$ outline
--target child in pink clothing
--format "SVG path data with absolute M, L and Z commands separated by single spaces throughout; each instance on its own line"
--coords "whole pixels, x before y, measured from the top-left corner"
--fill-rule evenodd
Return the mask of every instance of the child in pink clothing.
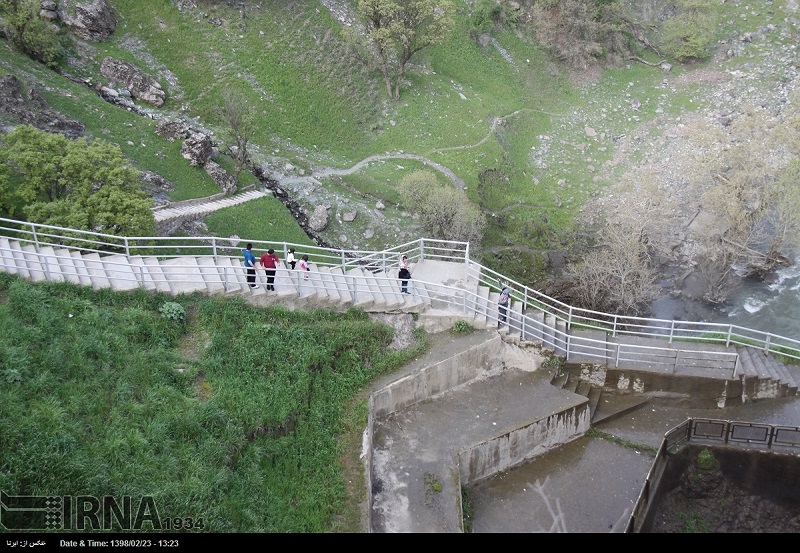
M 300 270 L 305 271 L 303 276 L 305 281 L 309 279 L 310 265 L 308 255 L 304 254 L 301 259 L 299 266 Z

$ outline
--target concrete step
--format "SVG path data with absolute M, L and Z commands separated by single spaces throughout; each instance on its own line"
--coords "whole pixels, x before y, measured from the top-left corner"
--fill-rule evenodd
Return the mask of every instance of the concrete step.
M 329 267 L 328 272 L 335 287 L 339 298 L 339 304 L 343 307 L 350 307 L 353 303 L 352 295 L 347 285 L 345 276 L 340 267 Z
M 354 275 L 359 274 L 371 293 L 373 301 L 371 308 L 376 309 L 384 309 L 387 305 L 386 299 L 384 293 L 384 286 L 377 279 L 374 273 L 367 269 L 361 268 L 358 273 L 354 271 Z
M 201 256 L 197 258 L 197 264 L 209 294 L 214 295 L 225 293 L 225 287 L 221 272 L 214 257 Z
M 350 290 L 353 301 L 352 306 L 357 308 L 368 309 L 375 305 L 375 301 L 368 283 L 363 278 L 363 272 L 361 268 L 353 268 L 348 270 L 345 274 L 347 276 L 346 281 Z
M 529 309 L 525 311 L 525 324 L 523 330 L 523 339 L 535 343 L 542 343 L 544 324 L 544 313 L 538 310 L 533 310 Z
M 610 394 L 604 391 L 599 400 L 591 420 L 593 426 L 612 421 L 619 417 L 641 408 L 649 403 L 649 398 L 636 395 Z
M 141 287 L 149 291 L 157 291 L 157 285 L 151 273 L 150 267 L 145 264 L 145 258 L 141 256 L 130 256 L 129 261 L 132 269 Z
M 103 263 L 99 254 L 91 252 L 82 254 L 82 256 L 88 275 L 91 281 L 91 286 L 96 290 L 100 289 L 111 288 L 111 284 L 107 277 Z
M 87 265 L 86 260 L 81 252 L 76 250 L 71 250 L 70 253 L 78 275 L 80 285 L 85 286 L 94 287 L 92 280 L 91 274 Z
M 16 260 L 13 253 L 11 243 L 13 242 L 4 237 L 0 237 L 0 265 L 5 273 L 17 274 L 18 271 Z
M 332 274 L 329 267 L 319 267 L 318 273 L 321 281 L 322 281 L 325 293 L 327 297 L 327 302 L 331 305 L 339 305 L 341 301 L 340 295 Z
M 149 273 L 155 287 L 158 292 L 172 294 L 172 289 L 166 274 L 165 274 L 157 257 L 142 257 L 145 266 Z
M 101 256 L 101 258 L 109 281 L 113 290 L 120 291 L 128 291 L 138 288 L 140 284 L 134 271 L 127 257 L 122 255 Z
M 745 377 L 753 377 L 758 378 L 759 374 L 754 362 L 751 358 L 748 351 L 750 349 L 746 347 L 737 347 L 736 350 L 739 356 L 739 370 L 743 373 Z
M 410 279 L 408 289 L 409 294 L 403 294 L 401 282 L 397 277 L 395 270 L 393 269 L 388 272 L 382 271 L 375 273 L 376 280 L 384 297 L 385 304 L 388 310 L 395 309 L 403 307 L 406 304 L 404 296 L 411 295 L 412 289 Z
M 30 244 L 24 244 L 21 249 L 29 274 L 28 279 L 34 282 L 41 282 L 47 280 L 47 275 L 44 264 L 34 245 Z
M 54 249 L 52 246 L 43 246 L 38 250 L 40 261 L 41 259 L 45 272 L 46 281 L 54 282 L 63 282 L 65 278 Z
M 185 256 L 167 259 L 160 261 L 161 268 L 170 285 L 173 294 L 178 295 L 202 291 L 206 291 L 207 287 L 203 279 L 195 257 L 191 256 Z
M 55 249 L 54 254 L 60 266 L 65 281 L 69 282 L 76 285 L 81 285 L 80 275 L 77 268 L 73 257 L 70 250 L 66 249 Z
M 250 289 L 246 281 L 246 270 L 241 259 L 232 257 L 225 257 L 217 259 L 217 265 L 220 269 L 225 286 L 225 295 L 238 295 L 244 293 L 249 293 Z

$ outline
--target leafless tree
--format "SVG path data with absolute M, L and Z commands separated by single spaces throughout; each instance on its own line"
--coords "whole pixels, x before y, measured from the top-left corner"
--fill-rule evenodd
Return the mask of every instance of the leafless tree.
M 245 95 L 232 89 L 227 89 L 223 95 L 223 103 L 220 109 L 220 115 L 228 126 L 226 130 L 232 143 L 229 149 L 235 163 L 234 178 L 237 184 L 241 174 L 249 162 L 249 147 L 256 125 L 256 111 Z

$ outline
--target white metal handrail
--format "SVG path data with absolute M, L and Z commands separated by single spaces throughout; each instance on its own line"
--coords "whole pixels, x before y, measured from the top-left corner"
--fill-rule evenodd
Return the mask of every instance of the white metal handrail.
M 217 260 L 221 258 L 241 259 L 241 249 L 245 243 L 252 243 L 256 253 L 272 248 L 285 255 L 291 247 L 308 254 L 318 267 L 339 267 L 344 272 L 357 267 L 387 273 L 398 265 L 400 256 L 406 254 L 413 263 L 428 259 L 465 263 L 468 282 L 498 292 L 500 280 L 509 284 L 513 303 L 521 303 L 524 312 L 541 312 L 564 324 L 567 332 L 563 337 L 557 332 L 550 338 L 551 346 L 566 350 L 568 346 L 567 333 L 577 328 L 603 330 L 613 336 L 634 336 L 666 339 L 669 343 L 691 339 L 723 344 L 749 346 L 800 360 L 800 340 L 730 324 L 680 321 L 616 315 L 574 307 L 514 281 L 497 272 L 469 259 L 469 243 L 441 240 L 419 239 L 382 251 L 340 250 L 291 243 L 214 237 L 125 237 L 0 218 L 0 235 L 12 240 L 32 244 L 38 249 L 47 246 L 74 252 L 103 254 L 118 253 L 127 257 L 157 256 L 162 258 L 195 257 L 206 251 Z M 489 308 L 478 295 L 452 289 L 441 293 L 441 301 L 449 303 L 448 294 L 455 294 L 464 313 L 484 314 Z M 527 327 L 535 328 L 539 323 L 527 314 L 509 324 L 523 335 Z M 179 264 L 169 267 L 172 277 L 182 269 Z M 350 281 L 356 289 L 364 284 L 354 277 Z M 187 279 L 191 277 L 192 265 L 186 265 Z M 435 289 L 443 286 L 436 283 L 424 283 Z M 42 272 L 47 272 L 46 263 Z

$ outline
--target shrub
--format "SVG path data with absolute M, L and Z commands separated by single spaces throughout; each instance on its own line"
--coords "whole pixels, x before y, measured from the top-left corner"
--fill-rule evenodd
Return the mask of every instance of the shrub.
M 163 317 L 177 325 L 184 325 L 186 317 L 186 312 L 183 306 L 175 302 L 165 302 L 159 309 L 159 311 Z
M 706 59 L 709 55 L 711 45 L 714 39 L 713 30 L 715 26 L 713 13 L 707 3 L 696 0 L 682 0 L 677 4 L 681 12 L 676 16 L 666 21 L 663 26 L 661 44 L 664 53 L 680 62 L 684 62 L 695 59 L 699 60 Z
M 456 320 L 452 328 L 452 332 L 456 334 L 464 334 L 474 331 L 473 327 L 466 321 L 462 320 Z
M 38 12 L 40 4 L 38 0 L 1 0 L 0 5 L 0 12 L 6 14 L 3 29 L 14 45 L 27 55 L 51 68 L 55 68 L 64 58 L 64 53 L 58 29 L 39 17 Z

